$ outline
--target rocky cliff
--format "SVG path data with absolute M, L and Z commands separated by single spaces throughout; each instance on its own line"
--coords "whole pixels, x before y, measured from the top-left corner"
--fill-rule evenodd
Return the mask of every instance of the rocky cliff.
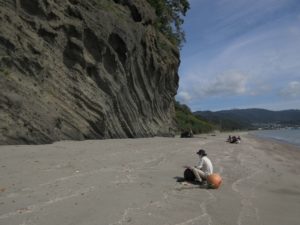
M 160 33 L 154 28 L 155 12 L 145 0 L 0 0 L 0 91 L 0 144 L 43 143 L 69 139 L 76 140 L 110 138 L 143 137 L 159 135 L 171 135 L 173 126 L 174 105 L 173 101 L 178 85 L 178 79 L 179 53 L 177 47 L 173 45 Z

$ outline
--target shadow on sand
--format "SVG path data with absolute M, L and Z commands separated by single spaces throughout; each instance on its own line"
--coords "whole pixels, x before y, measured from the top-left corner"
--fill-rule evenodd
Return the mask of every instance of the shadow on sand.
M 208 189 L 208 188 L 207 184 L 202 184 L 196 181 L 188 181 L 183 177 L 175 176 L 177 177 L 174 177 L 175 180 L 183 186 L 176 189 L 180 191 L 182 190 L 189 189 Z

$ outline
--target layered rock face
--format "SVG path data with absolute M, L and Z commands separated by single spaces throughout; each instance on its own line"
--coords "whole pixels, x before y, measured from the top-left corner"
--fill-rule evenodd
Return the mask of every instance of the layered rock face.
M 177 47 L 172 45 L 165 37 L 154 28 L 155 13 L 146 0 L 19 0 L 0 0 L 0 23 L 1 27 L 0 42 L 0 144 L 28 144 L 49 143 L 60 140 L 76 140 L 110 138 L 145 137 L 160 135 L 171 135 L 174 124 L 173 120 L 174 112 L 173 100 L 178 87 L 178 79 L 179 53 Z

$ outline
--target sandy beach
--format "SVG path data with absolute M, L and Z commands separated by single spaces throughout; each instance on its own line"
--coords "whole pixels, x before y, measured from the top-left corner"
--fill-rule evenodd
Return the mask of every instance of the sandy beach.
M 68 141 L 58 142 L 50 145 L 22 146 L 0 146 L 0 225 L 52 225 L 56 224 L 67 225 L 120 225 L 124 224 L 141 225 L 255 225 L 259 224 L 268 225 L 300 225 L 300 148 L 290 145 L 257 139 L 246 133 L 240 133 L 242 140 L 241 144 L 230 144 L 225 142 L 228 134 L 219 133 L 215 135 L 207 134 L 190 139 L 174 138 L 156 138 L 81 141 L 81 142 Z M 196 165 L 198 161 L 196 151 L 203 147 L 214 164 L 214 171 L 222 175 L 223 183 L 218 190 L 200 188 L 196 185 L 186 185 L 176 181 L 183 177 L 183 165 Z

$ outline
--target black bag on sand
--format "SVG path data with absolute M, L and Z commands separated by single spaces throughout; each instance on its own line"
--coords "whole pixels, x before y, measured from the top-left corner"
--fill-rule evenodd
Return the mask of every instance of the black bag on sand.
M 184 179 L 187 181 L 195 181 L 195 177 L 196 178 L 192 170 L 188 168 L 184 171 Z

